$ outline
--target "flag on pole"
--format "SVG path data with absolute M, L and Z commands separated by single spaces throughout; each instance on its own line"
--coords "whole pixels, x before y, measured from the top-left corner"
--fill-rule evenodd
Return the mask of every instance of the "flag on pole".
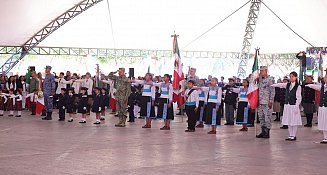
M 319 77 L 323 77 L 323 70 L 324 72 L 323 68 L 323 64 L 322 51 L 320 51 L 319 65 L 318 76 Z
M 177 36 L 175 33 L 173 36 L 173 54 L 175 58 L 174 65 L 173 84 L 172 84 L 174 91 L 173 97 L 173 101 L 178 103 L 178 106 L 181 106 L 183 103 L 184 99 L 182 95 L 183 89 L 180 88 L 180 81 L 184 80 L 184 75 L 182 71 L 182 67 L 180 53 L 177 40 Z
M 45 109 L 44 97 L 41 97 L 37 99 L 36 108 L 36 112 L 37 114 L 41 114 L 43 109 Z
M 254 61 L 252 69 L 252 75 L 251 77 L 248 91 L 247 96 L 251 109 L 256 109 L 258 107 L 259 95 L 258 85 L 256 81 L 259 76 L 258 69 L 258 58 L 259 50 L 257 47 L 256 50 L 254 57 Z

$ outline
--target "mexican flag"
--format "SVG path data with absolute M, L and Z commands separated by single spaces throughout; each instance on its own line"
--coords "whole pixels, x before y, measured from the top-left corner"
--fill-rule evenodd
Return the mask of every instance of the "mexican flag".
M 318 77 L 322 77 L 321 78 L 323 77 L 323 70 L 324 72 L 323 67 L 323 63 L 322 52 L 320 52 L 319 64 Z
M 45 108 L 44 97 L 41 97 L 37 99 L 36 108 L 36 112 L 37 114 L 41 114 L 43 109 Z
M 173 54 L 175 58 L 174 64 L 174 68 L 173 83 L 172 85 L 174 90 L 173 99 L 174 102 L 177 102 L 178 106 L 179 106 L 183 105 L 184 101 L 184 99 L 182 95 L 183 91 L 180 87 L 180 81 L 184 80 L 184 75 L 182 71 L 182 67 L 180 53 L 177 40 L 177 34 L 173 35 Z
M 259 93 L 258 86 L 256 80 L 259 76 L 258 69 L 258 59 L 259 49 L 256 49 L 256 51 L 254 57 L 254 61 L 252 69 L 252 75 L 251 77 L 248 91 L 247 96 L 251 109 L 256 109 L 258 106 L 259 97 Z

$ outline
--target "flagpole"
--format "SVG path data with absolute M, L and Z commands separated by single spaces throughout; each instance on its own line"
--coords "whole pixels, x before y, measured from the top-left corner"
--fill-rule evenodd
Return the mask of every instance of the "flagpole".
M 257 135 L 257 126 L 258 122 L 257 124 L 257 118 L 258 116 L 257 115 L 258 111 L 256 107 L 255 112 L 255 118 L 254 122 L 255 128 L 255 139 Z

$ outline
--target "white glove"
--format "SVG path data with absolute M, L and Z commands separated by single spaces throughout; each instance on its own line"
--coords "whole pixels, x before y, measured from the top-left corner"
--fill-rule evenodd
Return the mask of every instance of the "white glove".
M 65 106 L 63 106 L 62 109 L 65 109 Z
M 99 107 L 99 111 L 101 111 L 101 107 Z
M 84 107 L 83 106 L 83 110 L 86 110 L 88 108 Z

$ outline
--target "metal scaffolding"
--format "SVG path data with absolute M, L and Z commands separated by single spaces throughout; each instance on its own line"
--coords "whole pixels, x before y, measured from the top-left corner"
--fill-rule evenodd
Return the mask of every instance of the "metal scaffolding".
M 243 41 L 243 45 L 241 53 L 238 71 L 237 76 L 241 78 L 245 78 L 246 76 L 246 69 L 250 51 L 252 43 L 255 30 L 261 4 L 262 1 L 260 0 L 251 0 L 251 5 L 250 9 L 246 26 L 245 33 Z
M 52 33 L 65 24 L 73 18 L 80 14 L 94 5 L 104 0 L 84 0 L 79 3 L 62 14 L 45 26 L 40 30 L 33 36 L 23 45 L 18 48 L 14 48 L 15 52 L 10 56 L 0 68 L 2 72 L 7 73 L 23 58 L 34 48 L 47 37 Z

